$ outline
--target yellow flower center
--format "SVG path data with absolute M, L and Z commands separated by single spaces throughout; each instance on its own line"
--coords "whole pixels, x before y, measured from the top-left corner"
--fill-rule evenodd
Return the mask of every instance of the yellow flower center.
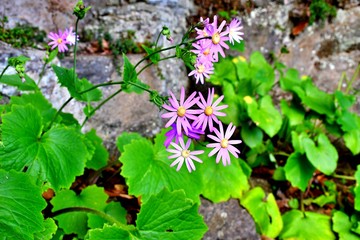
M 181 155 L 183 155 L 181 156 L 185 158 L 189 157 L 190 153 L 190 151 L 188 150 L 182 150 Z
M 207 106 L 204 111 L 205 115 L 209 116 L 213 114 L 213 110 L 211 106 Z
M 206 56 L 210 53 L 210 48 L 208 48 L 202 53 Z
M 212 40 L 213 44 L 218 44 L 219 43 L 221 38 L 220 39 L 220 35 L 217 31 L 214 35 L 213 33 Z
M 62 39 L 60 38 L 56 41 L 60 44 L 62 43 Z
M 228 144 L 228 140 L 224 138 L 224 140 L 223 138 L 220 144 L 222 148 L 227 148 Z
M 186 109 L 182 106 L 180 106 L 177 110 L 177 114 L 179 117 L 183 117 L 185 115 L 186 111 Z
M 207 30 L 203 30 L 203 36 L 205 37 L 209 36 L 208 35 L 206 31 Z
M 205 70 L 205 66 L 201 64 L 201 65 L 198 66 L 197 71 L 199 73 L 203 73 Z

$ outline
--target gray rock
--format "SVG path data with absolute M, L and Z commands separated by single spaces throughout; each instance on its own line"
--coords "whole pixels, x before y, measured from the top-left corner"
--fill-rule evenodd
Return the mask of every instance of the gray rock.
M 257 240 L 261 239 L 259 235 L 256 232 L 254 221 L 246 209 L 242 208 L 239 204 L 239 201 L 235 199 L 231 199 L 226 202 L 214 204 L 209 201 L 205 199 L 201 199 L 201 203 L 199 213 L 203 215 L 209 230 L 203 237 L 204 240 Z

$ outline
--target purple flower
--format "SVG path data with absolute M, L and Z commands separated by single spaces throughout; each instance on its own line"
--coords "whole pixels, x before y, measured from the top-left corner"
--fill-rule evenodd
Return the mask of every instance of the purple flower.
M 234 18 L 230 23 L 228 27 L 229 38 L 229 42 L 232 44 L 234 44 L 234 40 L 235 41 L 239 43 L 240 43 L 241 39 L 242 40 L 244 39 L 240 36 L 244 35 L 244 33 L 240 31 L 243 29 L 243 26 L 241 26 L 241 20 Z
M 68 48 L 66 44 L 68 44 L 67 39 L 67 35 L 66 31 L 62 32 L 63 31 L 59 30 L 58 33 L 52 32 L 50 32 L 48 36 L 52 41 L 47 44 L 52 47 L 50 48 L 53 49 L 57 47 L 59 52 L 64 52 L 68 50 Z
M 218 54 L 219 52 L 222 57 L 225 57 L 225 54 L 222 48 L 224 48 L 228 49 L 230 47 L 224 42 L 230 39 L 225 35 L 228 35 L 228 31 L 226 31 L 222 32 L 223 29 L 227 21 L 223 20 L 219 27 L 217 27 L 217 17 L 215 14 L 213 24 L 209 25 L 208 25 L 206 30 L 211 38 L 212 39 L 208 39 L 210 42 L 210 48 L 211 52 L 213 55 L 216 62 L 218 61 Z
M 176 124 L 174 123 L 172 124 L 171 125 L 171 129 L 167 132 L 165 133 L 166 139 L 164 143 L 165 147 L 167 148 L 169 147 L 171 142 L 175 139 L 176 144 L 177 143 L 179 142 L 179 138 L 183 137 L 182 136 L 182 134 L 177 134 L 176 128 Z
M 215 128 L 214 131 L 216 135 L 216 136 L 212 135 L 208 135 L 208 137 L 217 142 L 215 143 L 211 143 L 206 145 L 206 147 L 213 148 L 214 148 L 208 155 L 209 157 L 217 153 L 216 162 L 217 164 L 222 158 L 222 162 L 224 166 L 231 163 L 230 162 L 230 157 L 229 152 L 238 159 L 238 153 L 240 153 L 240 151 L 232 145 L 235 144 L 239 144 L 243 141 L 239 140 L 229 140 L 232 135 L 234 132 L 236 127 L 231 124 L 233 123 L 230 123 L 227 129 L 225 134 L 224 135 L 223 127 L 221 122 L 219 122 L 220 132 Z
M 177 170 L 178 172 L 181 168 L 184 162 L 185 161 L 188 171 L 191 172 L 196 169 L 194 164 L 193 161 L 198 161 L 196 162 L 202 163 L 202 160 L 195 156 L 196 155 L 202 154 L 204 152 L 203 150 L 191 151 L 189 149 L 191 143 L 191 139 L 188 139 L 186 144 L 185 146 L 184 140 L 181 138 L 179 139 L 180 145 L 177 144 L 172 142 L 171 145 L 176 149 L 167 149 L 168 153 L 169 152 L 174 154 L 168 157 L 170 159 L 176 158 L 176 160 L 169 166 L 172 167 L 176 165 L 177 165 L 176 171 Z
M 180 102 L 178 102 L 173 93 L 170 91 L 171 98 L 169 98 L 170 105 L 164 104 L 162 107 L 170 112 L 165 113 L 160 116 L 163 118 L 171 118 L 165 125 L 166 128 L 170 126 L 176 121 L 176 125 L 177 135 L 181 135 L 183 129 L 186 135 L 191 127 L 190 122 L 189 124 L 189 119 L 194 120 L 198 117 L 194 114 L 199 114 L 202 110 L 196 110 L 190 109 L 199 99 L 199 97 L 194 98 L 197 92 L 193 92 L 185 101 L 185 91 L 183 87 L 181 87 Z
M 203 111 L 193 123 L 192 125 L 196 127 L 197 128 L 202 128 L 203 132 L 206 128 L 207 124 L 209 125 L 209 130 L 212 132 L 214 129 L 213 125 L 213 121 L 219 124 L 219 120 L 218 120 L 217 116 L 226 116 L 226 114 L 219 111 L 228 107 L 227 105 L 223 105 L 219 106 L 218 105 L 222 100 L 225 96 L 220 96 L 213 104 L 214 94 L 214 88 L 211 89 L 213 90 L 208 89 L 208 94 L 207 101 L 205 101 L 205 100 L 201 93 L 199 93 L 200 97 L 200 101 L 197 102 L 197 104 L 200 108 Z
M 201 84 L 204 84 L 204 78 L 210 78 L 209 74 L 213 74 L 214 68 L 212 63 L 203 59 L 204 60 L 198 59 L 196 64 L 195 65 L 195 69 L 188 74 L 188 76 L 190 76 L 195 75 L 196 83 L 201 82 Z
M 187 136 L 192 139 L 198 140 L 200 139 L 200 135 L 204 135 L 202 134 L 206 133 L 202 130 L 198 128 L 191 127 L 188 132 Z

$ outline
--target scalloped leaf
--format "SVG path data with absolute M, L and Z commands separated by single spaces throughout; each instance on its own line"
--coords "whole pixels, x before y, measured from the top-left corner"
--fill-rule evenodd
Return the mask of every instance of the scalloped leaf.
M 96 184 L 83 189 L 81 193 L 77 195 L 74 191 L 70 190 L 64 190 L 57 193 L 55 197 L 50 201 L 53 206 L 52 212 L 66 208 L 73 207 L 83 207 L 95 209 L 101 211 L 105 209 L 107 205 L 106 202 L 108 197 L 103 188 L 97 187 Z M 59 227 L 63 229 L 66 234 L 71 234 L 73 233 L 78 234 L 79 237 L 83 238 L 87 232 L 88 228 L 88 213 L 84 212 L 71 212 L 63 214 L 54 217 L 58 222 Z
M 53 239 L 53 236 L 56 232 L 58 228 L 55 222 L 52 218 L 48 218 L 44 220 L 44 230 L 40 232 L 35 233 L 34 236 L 34 240 L 49 240 Z
M 6 239 L 33 239 L 34 233 L 43 231 L 44 227 L 44 219 L 41 211 L 46 207 L 46 201 L 42 198 L 40 187 L 35 186 L 30 176 L 24 173 L 12 171 L 8 172 L 0 168 L 0 236 L 6 236 Z
M 256 224 L 257 229 L 261 234 L 271 238 L 277 237 L 281 231 L 283 227 L 283 223 L 280 212 L 276 203 L 275 197 L 271 193 L 266 196 L 266 195 L 263 189 L 259 187 L 255 187 L 248 192 L 240 199 L 241 205 L 245 207 L 253 217 Z
M 126 182 L 129 187 L 129 194 L 137 196 L 142 196 L 142 200 L 145 201 L 152 195 L 157 193 L 165 187 L 172 191 L 183 188 L 187 196 L 197 202 L 199 202 L 199 196 L 202 186 L 201 176 L 197 172 L 197 171 L 190 173 L 183 167 L 178 173 L 175 168 L 171 168 L 170 165 L 172 161 L 168 159 L 169 154 L 163 144 L 165 140 L 165 135 L 166 130 L 164 129 L 155 139 L 155 143 L 154 145 L 148 140 L 144 138 L 133 140 L 131 142 L 124 146 L 124 151 L 118 160 L 123 164 L 122 168 L 121 175 L 126 178 Z
M 331 240 L 336 239 L 331 229 L 331 224 L 330 217 L 326 215 L 310 212 L 302 212 L 298 210 L 292 210 L 287 212 L 282 216 L 284 225 L 283 230 L 279 235 L 280 239 L 288 239 L 307 240 L 311 239 L 312 240 Z
M 109 154 L 106 148 L 104 147 L 102 139 L 96 134 L 96 130 L 93 129 L 86 133 L 85 136 L 91 143 L 95 149 L 94 148 L 94 153 L 89 161 L 86 162 L 86 167 L 92 169 L 98 170 L 103 167 L 107 165 L 108 157 L 109 159 Z
M 122 228 L 116 225 L 111 225 L 105 224 L 103 229 L 90 229 L 88 233 L 85 238 L 85 239 L 94 240 L 100 240 L 98 239 L 105 240 L 134 240 L 141 239 L 137 230 L 133 226 L 133 231 L 129 231 Z
M 339 240 L 358 240 L 360 237 L 359 235 L 351 231 L 354 225 L 358 225 L 355 223 L 351 222 L 351 220 L 348 215 L 341 211 L 336 211 L 333 215 L 332 219 L 333 223 L 333 230 L 339 234 Z
M 201 239 L 207 230 L 207 227 L 201 215 L 198 214 L 198 204 L 196 204 L 185 196 L 185 192 L 181 190 L 170 192 L 166 189 L 164 189 L 154 196 L 151 196 L 148 201 L 143 204 L 136 220 L 136 225 L 143 239 L 153 239 L 182 240 Z
M 13 169 L 21 172 L 27 166 L 27 172 L 40 182 L 48 182 L 54 190 L 58 190 L 62 187 L 69 188 L 77 176 L 83 173 L 86 161 L 90 156 L 83 141 L 83 138 L 77 130 L 67 127 L 57 126 L 42 134 L 42 119 L 37 109 L 30 105 L 23 106 L 13 105 L 11 112 L 2 116 L 2 138 L 3 144 L 0 148 L 0 167 L 8 170 Z
M 240 166 L 239 161 L 243 164 L 245 169 L 247 164 L 241 159 L 237 159 L 230 154 L 231 158 L 231 165 L 225 166 L 222 164 L 216 164 L 216 155 L 210 157 L 206 157 L 212 149 L 201 146 L 197 147 L 198 149 L 204 150 L 203 159 L 204 163 L 198 166 L 198 170 L 200 175 L 202 176 L 203 186 L 201 194 L 206 198 L 216 203 L 229 200 L 231 198 L 240 198 L 243 194 L 244 191 L 249 189 L 248 176 L 244 172 L 242 167 Z

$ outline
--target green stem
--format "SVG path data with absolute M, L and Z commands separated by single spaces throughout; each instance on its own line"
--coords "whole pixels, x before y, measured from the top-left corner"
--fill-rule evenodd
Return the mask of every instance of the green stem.
M 122 91 L 122 89 L 120 89 L 114 93 L 107 98 L 103 101 L 95 108 L 89 113 L 89 116 L 93 115 L 94 113 L 106 103 Z M 82 124 L 81 125 L 82 128 L 89 119 L 89 117 L 86 117 Z
M 338 178 L 348 180 L 356 181 L 356 178 L 353 176 L 340 175 L 336 174 L 332 174 L 331 176 L 335 178 Z
M 162 31 L 160 31 L 158 35 L 157 39 L 155 43 L 155 47 L 156 49 L 160 36 L 162 35 Z
M 79 92 L 79 94 L 83 94 L 93 90 L 99 87 L 101 87 L 113 85 L 120 85 L 124 83 L 123 81 L 119 81 L 117 82 L 111 82 L 103 83 L 96 85 L 95 85 L 92 87 L 83 91 Z
M 46 129 L 47 129 L 47 130 L 51 128 L 52 124 L 54 123 L 56 119 L 59 115 L 63 109 L 73 98 L 74 97 L 70 97 L 67 101 L 63 103 L 63 104 L 56 113 L 54 117 L 52 119 L 50 123 Z M 45 132 L 44 130 L 43 134 Z
M 52 217 L 55 217 L 62 214 L 74 212 L 82 212 L 94 214 L 99 216 L 104 219 L 110 223 L 115 224 L 124 229 L 128 230 L 129 227 L 126 225 L 120 222 L 111 216 L 102 212 L 98 210 L 85 207 L 68 207 L 70 208 L 66 208 L 59 210 L 58 210 L 52 213 Z
M 148 67 L 154 64 L 152 63 L 154 62 L 151 62 L 145 66 L 141 69 L 139 70 L 141 71 L 137 72 L 137 75 L 141 75 L 139 74 L 146 69 Z M 175 56 L 177 55 L 171 55 L 173 56 L 166 57 L 159 60 L 158 61 L 158 62 L 173 58 L 177 57 Z
M 305 211 L 304 204 L 304 194 L 301 190 L 300 197 L 300 204 L 301 210 L 304 214 Z
M 7 65 L 3 70 L 1 73 L 0 78 L 0 80 L 6 71 L 10 66 L 11 65 Z
M 39 85 L 41 81 L 43 76 L 44 76 L 45 70 L 47 64 L 45 61 L 42 67 L 42 69 L 39 75 L 39 79 L 37 83 L 37 85 Z
M 73 72 L 74 70 L 74 75 L 73 80 L 75 84 L 76 78 L 76 60 L 77 44 L 77 38 L 78 34 L 77 36 L 78 28 L 78 23 L 80 19 L 78 17 L 75 24 L 75 37 L 74 52 L 73 68 L 74 69 Z
M 347 87 L 345 93 L 347 94 L 350 90 L 352 86 L 354 81 L 355 81 L 356 77 L 359 73 L 360 69 L 360 64 L 359 64 L 356 69 L 352 77 L 350 82 Z

